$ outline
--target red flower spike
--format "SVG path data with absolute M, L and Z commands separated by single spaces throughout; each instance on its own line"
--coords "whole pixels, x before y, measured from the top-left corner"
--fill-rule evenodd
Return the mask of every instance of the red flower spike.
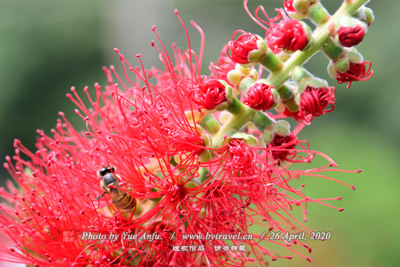
M 274 88 L 264 83 L 257 83 L 248 88 L 247 95 L 248 96 L 244 99 L 244 103 L 254 109 L 259 110 L 264 110 L 262 111 L 268 110 L 276 106 L 278 102 L 278 94 Z
M 224 84 L 219 81 L 215 79 L 208 79 L 200 84 L 197 89 L 193 90 L 192 97 L 193 101 L 198 104 L 204 108 L 208 110 L 213 110 L 222 104 L 227 102 L 226 88 Z
M 355 46 L 362 42 L 366 32 L 364 28 L 365 27 L 359 26 L 361 25 L 357 25 L 353 27 L 350 26 L 348 27 L 341 26 L 338 30 L 337 33 L 340 44 L 346 47 L 350 47 Z
M 300 123 L 287 137 L 277 135 L 279 123 L 274 125 L 275 139 L 265 148 L 252 147 L 241 139 L 231 139 L 221 148 L 207 148 L 195 122 L 186 114 L 195 112 L 194 99 L 198 105 L 217 108 L 231 97 L 224 82 L 200 76 L 203 41 L 199 55 L 192 51 L 189 39 L 188 49 L 183 51 L 173 45 L 173 61 L 162 43 L 161 48 L 152 43 L 159 53 L 164 69 L 145 69 L 138 54 L 139 66 L 132 66 L 118 50 L 125 79 L 121 79 L 113 66 L 104 69 L 109 84 L 104 88 L 95 83 L 95 92 L 84 89 L 87 101 L 83 101 L 73 87 L 67 96 L 77 107 L 75 112 L 87 126 L 84 132 L 76 131 L 62 112 L 50 136 L 38 130 L 37 152 L 31 152 L 16 139 L 14 145 L 16 149 L 14 158 L 6 157 L 5 167 L 19 186 L 15 188 L 11 182 L 7 184 L 8 190 L 0 189 L 0 196 L 7 202 L 0 206 L 0 232 L 8 236 L 15 245 L 10 248 L 0 244 L 1 259 L 38 266 L 196 266 L 264 266 L 268 259 L 293 258 L 289 256 L 280 256 L 263 246 L 267 242 L 281 246 L 309 260 L 295 249 L 309 248 L 299 240 L 270 240 L 259 233 L 251 233 L 250 225 L 258 224 L 265 229 L 291 233 L 312 231 L 290 213 L 297 206 L 303 214 L 302 221 L 306 221 L 307 203 L 314 202 L 339 210 L 343 210 L 324 202 L 341 198 L 317 199 L 305 196 L 302 185 L 298 188 L 291 186 L 291 180 L 296 180 L 301 176 L 313 176 L 342 183 L 323 174 L 327 171 L 343 171 L 329 167 L 337 166 L 328 156 L 316 151 L 310 151 L 307 141 L 298 141 L 296 136 L 304 125 Z M 106 193 L 102 199 L 95 199 L 104 192 L 95 173 L 104 166 L 115 166 L 115 178 L 121 181 L 117 189 L 128 193 L 141 206 L 134 212 L 126 212 L 113 205 L 112 195 Z M 305 103 L 306 112 L 317 114 L 328 111 L 322 107 L 333 101 L 325 91 L 315 95 L 313 91 Z M 226 241 L 226 236 L 211 240 L 183 238 L 185 234 L 197 235 L 246 234 L 254 234 L 248 239 Z M 311 161 L 318 154 L 327 161 L 327 165 L 307 170 L 286 167 L 292 164 Z M 126 240 L 118 239 L 113 241 L 108 239 L 110 232 L 115 234 L 152 235 L 161 236 L 152 241 L 142 239 Z M 199 162 L 199 155 L 206 149 L 213 152 L 213 156 L 208 162 Z M 106 236 L 93 240 L 84 237 L 88 232 Z M 262 133 L 248 127 L 255 135 L 261 138 Z M 202 31 L 193 23 L 203 38 Z M 258 50 L 260 59 L 265 55 Z M 153 30 L 159 40 L 155 26 Z
M 371 69 L 372 63 L 369 61 L 365 61 L 360 63 L 356 63 L 350 62 L 349 70 L 344 73 L 338 72 L 336 74 L 336 79 L 339 84 L 348 82 L 348 84 L 347 88 L 351 88 L 350 87 L 353 81 L 365 81 L 369 79 L 373 76 L 373 72 Z M 366 65 L 369 64 L 368 68 L 367 69 Z

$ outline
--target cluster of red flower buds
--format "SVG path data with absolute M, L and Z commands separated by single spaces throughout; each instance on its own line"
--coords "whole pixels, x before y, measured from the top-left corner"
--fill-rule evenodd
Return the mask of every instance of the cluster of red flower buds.
M 118 50 L 125 78 L 118 75 L 114 67 L 104 68 L 109 84 L 103 88 L 96 84 L 93 94 L 85 87 L 87 105 L 73 87 L 67 97 L 77 105 L 75 112 L 86 123 L 86 130 L 81 132 L 73 127 L 63 113 L 50 137 L 40 130 L 36 152 L 31 152 L 17 139 L 14 144 L 16 151 L 14 158 L 7 157 L 4 165 L 18 185 L 8 184 L 8 190 L 2 188 L 0 195 L 6 202 L 0 208 L 0 231 L 11 240 L 12 247 L 0 246 L 1 259 L 36 266 L 262 266 L 280 258 L 292 259 L 290 255 L 280 255 L 268 247 L 268 242 L 287 248 L 289 252 L 310 260 L 305 254 L 312 251 L 304 240 L 270 239 L 271 231 L 294 234 L 311 231 L 302 221 L 307 221 L 307 204 L 313 202 L 342 211 L 343 209 L 327 203 L 340 197 L 318 199 L 305 195 L 303 186 L 297 187 L 291 182 L 306 175 L 341 183 L 355 190 L 353 186 L 323 175 L 327 170 L 340 171 L 334 161 L 323 153 L 311 150 L 307 140 L 299 140 L 298 133 L 315 118 L 335 110 L 335 88 L 306 70 L 302 65 L 320 50 L 330 59 L 329 74 L 340 83 L 368 80 L 372 75 L 371 66 L 354 47 L 362 41 L 373 19 L 373 12 L 364 6 L 367 0 L 346 0 L 334 15 L 330 15 L 318 0 L 284 0 L 284 9 L 278 9 L 276 18 L 269 17 L 261 5 L 251 14 L 244 0 L 245 8 L 252 19 L 265 30 L 265 37 L 238 30 L 222 50 L 220 58 L 210 65 L 211 74 L 205 77 L 201 72 L 203 46 L 198 56 L 189 46 L 186 51 L 172 46 L 174 58 L 168 54 L 164 45 L 151 44 L 159 53 L 164 69 L 144 69 L 139 55 L 140 67 L 132 66 Z M 315 156 L 324 158 L 326 165 L 304 170 L 296 164 L 312 162 Z M 290 213 L 295 206 L 304 214 L 302 220 Z M 252 225 L 259 225 L 263 231 L 258 233 L 251 232 Z M 307 20 L 315 24 L 314 32 L 307 24 Z M 203 31 L 193 22 L 203 39 Z M 187 36 L 186 27 L 176 11 Z M 161 42 L 154 26 L 153 32 Z

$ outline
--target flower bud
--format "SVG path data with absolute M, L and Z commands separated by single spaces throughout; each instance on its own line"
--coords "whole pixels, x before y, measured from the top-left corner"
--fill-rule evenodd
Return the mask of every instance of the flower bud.
M 335 98 L 335 88 L 333 87 L 324 88 L 324 87 L 317 88 L 309 86 L 304 90 L 301 96 L 300 105 L 304 118 L 309 115 L 313 117 L 317 117 L 321 115 L 331 111 L 334 109 L 334 105 L 336 101 Z M 324 110 L 329 106 L 327 105 L 331 105 L 331 108 L 328 110 Z
M 202 163 L 209 161 L 211 158 L 211 154 L 210 150 L 205 150 L 207 149 L 203 150 L 202 150 L 199 155 L 198 158 L 199 162 L 204 162 Z
M 290 126 L 289 122 L 288 122 L 284 120 L 280 120 L 273 124 L 272 128 L 274 133 L 280 136 L 285 137 L 289 135 L 290 135 Z
M 353 14 L 354 17 L 362 21 L 368 25 L 368 28 L 374 20 L 375 19 L 373 11 L 369 8 L 364 6 L 359 9 L 358 10 L 357 12 Z
M 267 130 L 263 132 L 262 137 L 265 144 L 268 144 L 272 142 L 274 138 L 274 132 L 269 129 L 267 129 Z
M 292 78 L 297 84 L 297 89 L 300 94 L 304 92 L 305 89 L 309 86 L 315 88 L 328 87 L 328 84 L 326 80 L 321 79 L 314 76 L 305 69 L 303 67 L 297 66 L 299 67 L 295 67 L 292 73 Z
M 241 32 L 242 33 L 237 40 L 232 39 L 228 44 L 229 52 L 230 50 L 229 58 L 233 61 L 237 63 L 241 64 L 245 66 L 251 66 L 262 61 L 265 56 L 267 52 L 267 46 L 263 38 L 255 34 L 247 33 L 242 31 L 236 31 L 233 36 L 233 39 L 237 32 Z
M 288 160 L 294 156 L 296 152 L 292 150 L 296 147 L 298 140 L 298 138 L 292 133 L 287 134 L 289 135 L 283 136 L 276 134 L 275 133 L 273 141 L 267 145 L 267 148 L 270 149 L 272 157 L 280 161 Z
M 242 140 L 247 144 L 251 146 L 257 146 L 258 144 L 257 138 L 254 137 L 254 136 L 241 132 L 239 132 L 232 135 L 231 139 L 238 139 Z M 229 143 L 229 140 L 228 141 Z
M 244 100 L 244 103 L 252 108 L 256 110 L 264 110 L 262 111 L 268 110 L 274 108 L 277 104 L 279 100 L 279 95 L 277 91 L 271 86 L 265 83 L 255 83 L 255 84 L 249 87 L 247 92 L 247 96 Z
M 348 16 L 340 18 L 342 19 L 337 24 L 336 38 L 339 42 L 342 45 L 346 47 L 350 47 L 360 44 L 363 39 L 368 29 L 367 24 L 355 18 Z
M 278 52 L 281 50 L 288 52 L 294 52 L 298 50 L 303 50 L 306 48 L 311 36 L 311 30 L 308 25 L 302 22 L 295 19 L 288 19 L 286 18 L 281 21 L 275 25 L 267 35 L 266 38 L 268 45 L 274 52 Z
M 315 0 L 284 0 L 284 5 L 285 9 L 291 18 L 296 19 L 302 19 L 306 17 L 310 6 L 311 5 L 317 1 Z
M 257 75 L 257 71 L 253 68 L 245 67 L 239 64 L 236 64 L 235 69 L 232 70 L 228 72 L 227 76 L 228 82 L 232 84 L 233 85 L 238 86 L 244 78 L 249 77 L 253 79 L 257 79 L 258 73 Z
M 227 75 L 227 78 L 230 83 L 234 85 L 235 85 L 239 84 L 241 79 L 242 79 L 243 76 L 242 76 L 241 72 L 235 69 L 234 70 L 230 70 Z
M 346 51 L 345 58 L 339 58 L 343 61 L 336 60 L 335 62 L 331 61 L 328 67 L 328 71 L 331 76 L 336 79 L 339 84 L 348 82 L 348 89 L 353 81 L 364 81 L 370 79 L 374 73 L 371 69 L 371 65 L 372 65 L 370 61 L 362 61 L 362 57 L 355 48 L 351 48 Z M 347 64 L 342 62 L 346 62 L 347 59 L 348 65 L 346 69 Z
M 344 58 L 340 58 L 335 61 L 335 67 L 338 72 L 342 72 L 342 73 L 347 71 L 349 69 L 349 65 L 350 63 L 348 58 L 346 57 L 342 57 Z
M 208 79 L 201 83 L 196 90 L 193 91 L 192 96 L 193 101 L 203 107 L 207 110 L 222 110 L 226 108 L 232 100 L 232 88 L 225 81 L 213 79 Z

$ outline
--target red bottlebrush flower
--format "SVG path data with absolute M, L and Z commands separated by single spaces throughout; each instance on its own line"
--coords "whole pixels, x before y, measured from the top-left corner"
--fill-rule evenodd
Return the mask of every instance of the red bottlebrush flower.
M 301 94 L 299 107 L 299 111 L 295 112 L 291 112 L 286 108 L 284 112 L 285 115 L 292 117 L 299 121 L 310 123 L 314 117 L 317 117 L 334 110 L 334 104 L 336 103 L 335 94 L 335 87 L 321 88 L 315 88 L 307 86 L 303 93 Z M 330 104 L 330 109 L 325 109 L 329 106 Z
M 308 36 L 303 24 L 297 20 L 284 18 L 284 19 L 270 28 L 270 32 L 268 32 L 266 38 L 268 45 L 272 51 L 277 52 L 280 50 L 284 50 L 289 52 L 293 52 L 299 50 L 303 50 L 307 46 L 308 42 Z
M 361 25 L 357 25 L 353 27 L 345 27 L 343 26 L 339 28 L 337 32 L 338 36 L 338 39 L 342 46 L 349 47 L 355 46 L 362 42 L 366 32 L 364 28 L 365 27 L 359 26 Z
M 244 103 L 254 109 L 259 110 L 264 110 L 262 111 L 268 110 L 276 106 L 278 102 L 278 94 L 274 88 L 264 83 L 257 83 L 251 86 L 250 86 L 247 92 L 247 96 L 244 100 Z
M 226 88 L 224 84 L 219 81 L 215 79 L 208 79 L 200 84 L 197 89 L 193 91 L 192 97 L 193 101 L 208 110 L 214 110 L 220 105 L 227 102 Z
M 131 66 L 120 53 L 124 71 L 126 63 L 136 77 L 134 84 L 126 74 L 130 86 L 126 85 L 115 72 L 113 67 L 105 70 L 109 83 L 104 92 L 96 83 L 95 99 L 90 96 L 88 88 L 84 90 L 91 107 L 87 107 L 74 88 L 68 96 L 77 106 L 76 112 L 86 124 L 87 132 L 79 132 L 68 122 L 63 113 L 59 113 L 64 121 L 59 120 L 51 138 L 39 130 L 38 152 L 32 153 L 19 142 L 15 141 L 16 154 L 13 158 L 14 164 L 8 156 L 5 166 L 19 186 L 19 191 L 10 185 L 10 193 L 2 189 L 0 196 L 9 202 L 1 207 L 0 222 L 0 231 L 11 237 L 15 246 L 9 250 L 0 246 L 0 251 L 10 255 L 1 259 L 34 265 L 47 266 L 129 266 L 161 266 L 175 262 L 177 267 L 182 262 L 194 262 L 192 253 L 159 253 L 160 249 L 178 244 L 179 240 L 165 240 L 158 242 L 143 240 L 122 240 L 123 233 L 140 234 L 153 231 L 152 224 L 161 221 L 166 225 L 174 225 L 174 231 L 192 216 L 200 211 L 193 208 L 185 211 L 190 215 L 184 217 L 180 211 L 180 205 L 191 207 L 193 204 L 185 187 L 191 180 L 198 169 L 198 155 L 204 148 L 203 140 L 195 125 L 187 119 L 185 112 L 191 110 L 188 81 L 197 81 L 198 77 L 194 72 L 195 64 L 191 59 L 188 67 L 181 60 L 175 68 L 170 61 L 165 60 L 166 70 L 146 70 Z M 113 196 L 113 191 L 96 201 L 103 191 L 96 174 L 103 166 L 115 166 L 115 177 L 121 181 L 115 190 L 122 190 L 135 199 L 141 208 L 134 211 L 125 211 L 113 204 Z M 153 74 L 159 80 L 155 86 L 147 83 L 147 74 Z M 110 232 L 121 235 L 114 241 L 109 239 Z M 175 168 L 170 162 L 173 157 L 180 160 Z M 119 86 L 112 81 L 112 71 L 120 82 Z M 96 234 L 93 240 L 86 233 Z
M 350 88 L 352 82 L 355 81 L 365 81 L 371 78 L 373 74 L 373 72 L 371 69 L 372 63 L 369 61 L 365 61 L 360 63 L 356 63 L 350 62 L 349 67 L 347 71 L 343 73 L 339 72 L 336 73 L 336 79 L 339 84 L 348 82 L 348 84 L 347 88 Z M 366 65 L 369 64 L 368 68 L 367 69 Z
M 241 64 L 248 64 L 260 62 L 265 55 L 266 49 L 264 45 L 263 39 L 257 35 L 238 30 L 233 34 L 232 41 L 228 42 L 228 47 L 230 52 L 229 57 L 233 62 Z M 234 41 L 235 36 L 239 32 L 242 34 Z M 255 54 L 255 58 L 252 60 L 252 53 Z

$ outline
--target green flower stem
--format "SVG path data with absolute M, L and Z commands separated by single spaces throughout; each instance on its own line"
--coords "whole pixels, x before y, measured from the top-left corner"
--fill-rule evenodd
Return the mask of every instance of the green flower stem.
M 322 49 L 325 54 L 331 59 L 334 60 L 340 57 L 344 54 L 345 51 L 343 47 L 339 44 L 335 42 L 332 38 L 328 38 L 328 39 L 325 44 L 324 44 Z
M 204 129 L 209 133 L 212 134 L 216 134 L 220 128 L 220 126 L 219 122 L 215 119 L 213 115 L 209 114 L 207 114 L 202 118 L 200 122 L 200 126 Z
M 218 148 L 220 144 L 223 140 L 225 135 L 230 135 L 238 131 L 251 119 L 255 112 L 253 109 L 245 105 L 243 105 L 243 107 L 242 111 L 238 114 L 232 116 L 221 128 L 215 136 L 213 136 L 212 140 L 212 144 L 214 148 Z
M 280 88 L 279 86 L 278 92 L 282 100 L 286 100 L 291 99 L 294 97 L 293 87 L 286 84 L 283 84 Z
M 274 120 L 268 116 L 268 115 L 263 112 L 259 111 L 257 111 L 254 115 L 252 119 L 253 122 L 260 131 L 262 132 L 268 127 L 274 123 Z
M 329 12 L 327 11 L 323 5 L 319 2 L 318 2 L 313 5 L 310 8 L 308 12 L 308 16 L 312 22 L 313 21 L 316 25 L 320 25 L 325 22 L 329 20 L 330 16 Z
M 312 56 L 318 51 L 322 49 L 323 46 L 330 36 L 330 28 L 334 24 L 338 17 L 344 14 L 352 14 L 356 11 L 369 0 L 353 0 L 351 1 L 344 1 L 343 3 L 336 13 L 330 17 L 328 21 L 319 25 L 315 30 L 312 36 L 314 43 L 307 51 L 297 51 L 285 62 L 280 70 L 272 72 L 268 78 L 270 84 L 279 89 L 285 81 L 289 79 L 292 71 L 296 66 L 301 66 Z M 234 115 L 222 126 L 218 132 L 213 138 L 212 143 L 214 147 L 218 147 L 225 135 L 231 134 L 238 130 L 251 120 L 255 113 L 254 110 L 244 105 L 243 110 L 239 113 Z
M 244 105 L 235 97 L 233 97 L 232 100 L 232 102 L 227 108 L 228 111 L 233 114 L 236 115 L 240 114 L 243 110 L 245 105 Z
M 283 63 L 278 56 L 274 54 L 271 50 L 268 50 L 268 51 L 266 56 L 261 63 L 263 66 L 272 72 L 278 71 L 279 70 L 283 68 Z
M 311 77 L 311 74 L 306 70 L 302 67 L 298 66 L 296 67 L 295 67 L 292 73 L 292 79 L 297 83 L 298 83 L 302 80 Z

